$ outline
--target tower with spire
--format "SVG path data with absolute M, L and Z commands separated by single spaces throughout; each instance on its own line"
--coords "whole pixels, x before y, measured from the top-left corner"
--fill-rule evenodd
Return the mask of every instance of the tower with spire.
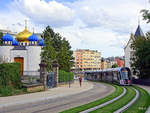
M 143 36 L 144 36 L 144 34 L 140 26 L 140 20 L 138 20 L 138 26 L 134 35 L 135 39 L 136 38 Z
M 131 45 L 134 39 L 139 38 L 143 36 L 144 36 L 144 34 L 141 28 L 140 24 L 140 20 L 138 18 L 138 26 L 134 34 L 132 33 L 131 32 L 130 38 L 127 44 L 124 49 L 125 57 L 125 66 L 130 68 L 132 71 L 131 66 L 131 61 L 132 63 L 131 59 L 133 56 L 134 51 L 133 50 L 131 47 Z

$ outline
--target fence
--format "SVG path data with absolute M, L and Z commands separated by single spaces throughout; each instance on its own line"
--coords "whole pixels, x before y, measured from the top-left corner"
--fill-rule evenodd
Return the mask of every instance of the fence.
M 40 72 L 36 71 L 24 71 L 23 74 L 23 76 L 40 76 Z
M 24 71 L 23 73 L 22 80 L 21 80 L 23 84 L 39 84 L 40 82 L 40 72 L 36 71 Z

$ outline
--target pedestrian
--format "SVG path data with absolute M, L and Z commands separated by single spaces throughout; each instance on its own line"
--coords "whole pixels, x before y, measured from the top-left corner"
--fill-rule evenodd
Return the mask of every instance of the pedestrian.
M 80 86 L 81 88 L 82 82 L 82 76 L 79 77 Z

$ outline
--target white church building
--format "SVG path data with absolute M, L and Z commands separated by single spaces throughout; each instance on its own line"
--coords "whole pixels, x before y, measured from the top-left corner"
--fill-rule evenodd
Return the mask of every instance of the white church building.
M 39 65 L 41 61 L 41 57 L 40 56 L 42 47 L 44 46 L 44 40 L 40 39 L 39 38 L 36 34 L 29 32 L 27 28 L 27 25 L 25 25 L 25 29 L 21 32 L 20 33 L 11 35 L 11 34 L 7 32 L 2 38 L 3 43 L 0 47 L 0 57 L 2 57 L 3 61 L 8 62 L 20 62 L 21 64 L 21 69 L 22 73 L 28 71 L 33 71 L 31 72 L 38 71 L 40 69 Z
M 131 61 L 132 63 L 131 59 L 133 56 L 133 48 L 132 50 L 131 45 L 134 39 L 138 38 L 142 36 L 144 36 L 144 34 L 140 26 L 140 24 L 139 24 L 136 30 L 135 34 L 132 34 L 131 32 L 130 38 L 127 44 L 124 49 L 125 57 L 125 66 L 130 68 L 131 70 Z

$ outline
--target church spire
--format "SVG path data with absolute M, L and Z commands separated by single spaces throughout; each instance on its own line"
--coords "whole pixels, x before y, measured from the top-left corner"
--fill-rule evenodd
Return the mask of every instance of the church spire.
M 27 20 L 25 20 L 25 30 L 27 30 Z
M 138 15 L 138 25 L 140 25 L 140 17 Z
M 134 36 L 136 37 L 140 37 L 145 35 L 144 34 L 140 26 L 140 18 L 138 16 L 138 27 L 137 28 Z

